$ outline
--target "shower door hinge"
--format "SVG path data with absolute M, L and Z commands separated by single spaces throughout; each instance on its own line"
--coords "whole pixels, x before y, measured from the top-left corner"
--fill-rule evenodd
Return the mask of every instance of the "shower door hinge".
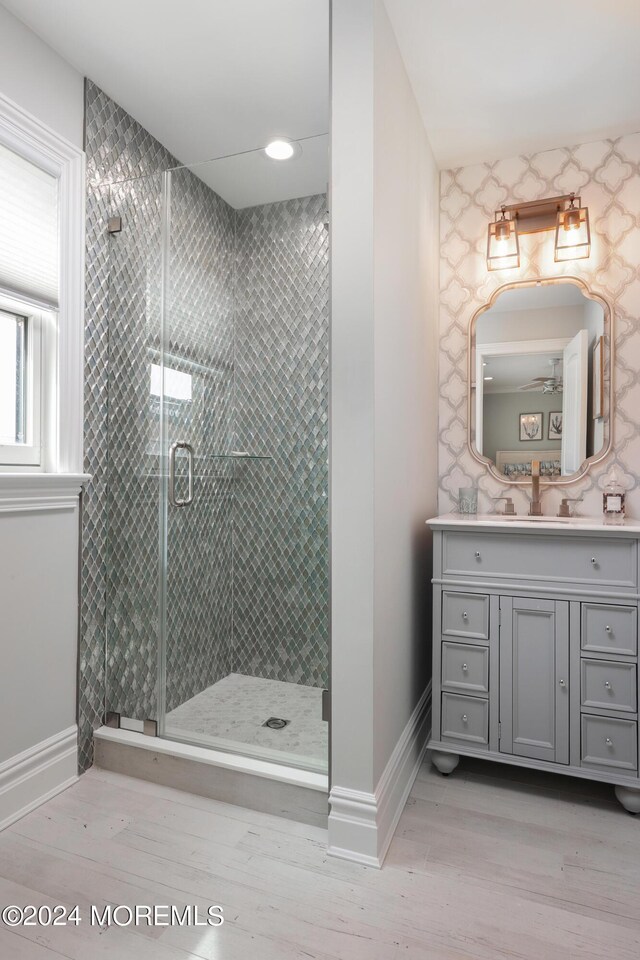
M 119 216 L 112 216 L 108 218 L 107 225 L 107 230 L 109 234 L 115 234 L 121 232 L 122 228 L 122 218 Z
M 145 719 L 143 722 L 143 734 L 148 736 L 157 737 L 158 735 L 158 721 L 151 719 Z
M 322 694 L 322 720 L 327 722 L 330 720 L 331 708 L 331 695 L 329 689 L 323 689 Z

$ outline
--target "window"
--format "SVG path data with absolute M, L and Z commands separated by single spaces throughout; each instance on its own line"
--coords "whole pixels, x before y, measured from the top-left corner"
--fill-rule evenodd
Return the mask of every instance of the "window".
M 29 491 L 64 489 L 64 483 L 25 476 L 31 474 L 82 474 L 82 409 L 84 250 L 84 155 L 81 151 L 0 93 L 0 499 L 30 496 Z
M 57 314 L 59 295 L 58 180 L 24 157 L 0 144 L 0 317 L 0 467 L 42 467 L 43 413 L 40 400 L 46 393 L 47 367 L 48 357 L 42 358 L 42 330 L 46 310 L 50 319 Z
M 14 313 L 0 309 L 0 463 L 6 465 L 41 465 L 41 403 L 42 387 L 41 346 L 41 317 L 33 313 Z

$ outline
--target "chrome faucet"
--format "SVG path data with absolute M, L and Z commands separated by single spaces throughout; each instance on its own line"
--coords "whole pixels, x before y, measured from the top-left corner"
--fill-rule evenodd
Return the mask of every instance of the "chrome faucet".
M 542 516 L 542 506 L 540 496 L 540 461 L 536 460 L 532 460 L 531 469 L 531 478 L 532 484 L 531 501 L 529 511 L 530 516 Z

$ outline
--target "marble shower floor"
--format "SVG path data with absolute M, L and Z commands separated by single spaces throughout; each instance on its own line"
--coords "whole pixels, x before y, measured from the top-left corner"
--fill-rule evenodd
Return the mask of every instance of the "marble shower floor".
M 231 674 L 166 714 L 165 731 L 167 736 L 249 754 L 257 757 L 326 772 L 328 753 L 328 724 L 321 719 L 321 704 L 322 690 L 318 688 L 236 674 Z M 262 726 L 271 716 L 291 721 L 284 729 L 276 730 Z

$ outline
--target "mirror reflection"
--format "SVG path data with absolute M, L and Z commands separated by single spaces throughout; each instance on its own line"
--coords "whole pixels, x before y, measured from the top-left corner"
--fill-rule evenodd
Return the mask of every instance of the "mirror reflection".
M 472 439 L 476 452 L 489 460 L 499 474 L 511 480 L 530 478 L 532 460 L 540 460 L 540 473 L 547 481 L 577 473 L 587 459 L 603 452 L 608 442 L 608 418 L 605 376 L 608 364 L 604 309 L 601 302 L 587 297 L 580 286 L 570 280 L 512 288 L 501 293 L 493 305 L 476 319 L 474 343 L 475 353 L 474 401 L 472 405 Z

